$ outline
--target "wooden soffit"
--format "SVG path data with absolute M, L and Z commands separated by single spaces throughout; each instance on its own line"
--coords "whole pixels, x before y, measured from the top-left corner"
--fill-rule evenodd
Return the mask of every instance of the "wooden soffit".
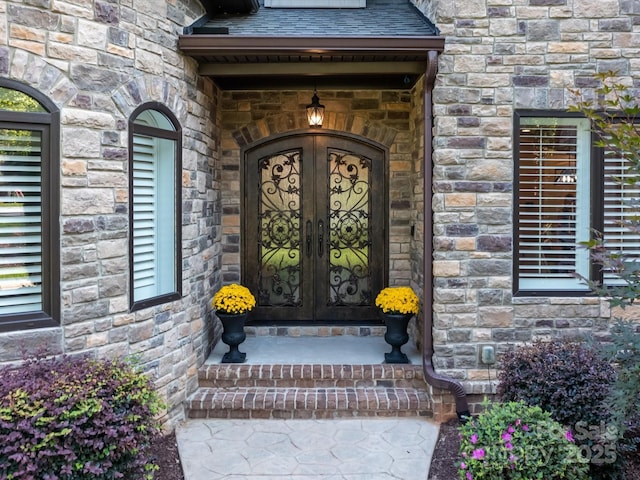
M 429 52 L 441 52 L 444 48 L 444 37 L 436 36 L 349 37 L 329 36 L 317 37 L 236 36 L 198 32 L 180 35 L 178 46 L 181 51 L 197 60 L 200 74 L 212 78 L 224 89 L 276 89 L 343 88 L 410 89 L 427 69 L 429 61 Z

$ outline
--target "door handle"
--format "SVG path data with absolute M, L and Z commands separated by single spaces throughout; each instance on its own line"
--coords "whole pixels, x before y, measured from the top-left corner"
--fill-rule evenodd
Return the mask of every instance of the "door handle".
M 308 258 L 312 255 L 312 242 L 313 238 L 312 225 L 311 219 L 306 222 L 306 252 Z
M 318 253 L 319 257 L 323 257 L 324 236 L 324 223 L 321 219 L 318 222 Z

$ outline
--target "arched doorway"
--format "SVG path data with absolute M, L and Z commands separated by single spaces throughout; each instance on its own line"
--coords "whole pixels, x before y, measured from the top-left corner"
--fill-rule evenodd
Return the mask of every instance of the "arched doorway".
M 244 153 L 243 274 L 244 283 L 256 294 L 258 304 L 252 315 L 253 322 L 334 324 L 376 322 L 375 294 L 385 285 L 387 264 L 387 148 L 358 137 L 323 131 L 277 137 L 246 149 Z

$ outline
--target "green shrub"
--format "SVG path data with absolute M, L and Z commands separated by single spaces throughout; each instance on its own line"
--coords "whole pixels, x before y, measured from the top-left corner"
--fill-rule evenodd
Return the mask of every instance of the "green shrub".
M 640 453 L 640 334 L 636 329 L 640 329 L 640 325 L 627 321 L 618 318 L 616 322 L 611 328 L 611 342 L 600 346 L 605 358 L 615 365 L 617 375 L 615 384 L 610 399 L 606 402 L 612 414 L 612 421 L 621 436 L 618 448 L 628 453 Z
M 98 480 L 125 479 L 130 480 L 151 479 L 157 468 L 149 458 L 149 445 L 160 433 L 160 426 L 154 418 L 161 406 L 148 378 L 129 364 L 119 360 L 101 361 L 78 357 L 63 357 L 56 359 L 41 359 L 31 360 L 18 367 L 0 369 L 0 478 L 10 480 Z
M 543 479 L 547 480 L 564 479 L 580 480 L 589 478 L 587 474 L 588 468 L 577 447 L 573 442 L 571 434 L 539 407 L 528 406 L 523 402 L 508 402 L 504 403 L 485 404 L 486 411 L 460 427 L 461 438 L 460 459 L 458 466 L 459 478 L 463 480 L 494 480 L 513 479 L 524 480 Z

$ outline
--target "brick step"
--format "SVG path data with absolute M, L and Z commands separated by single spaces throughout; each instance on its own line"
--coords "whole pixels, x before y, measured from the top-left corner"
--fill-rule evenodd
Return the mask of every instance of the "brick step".
M 206 364 L 198 371 L 199 387 L 221 388 L 240 387 L 317 388 L 366 388 L 370 387 L 399 388 L 413 388 L 424 389 L 426 386 L 421 365 L 383 364 L 361 365 L 323 364 Z
M 281 419 L 298 418 L 326 418 L 372 416 L 432 416 L 432 406 L 428 393 L 424 390 L 413 388 L 397 388 L 371 387 L 353 388 L 347 387 L 313 388 L 244 387 L 216 388 L 201 387 L 187 399 L 188 418 L 276 418 Z

